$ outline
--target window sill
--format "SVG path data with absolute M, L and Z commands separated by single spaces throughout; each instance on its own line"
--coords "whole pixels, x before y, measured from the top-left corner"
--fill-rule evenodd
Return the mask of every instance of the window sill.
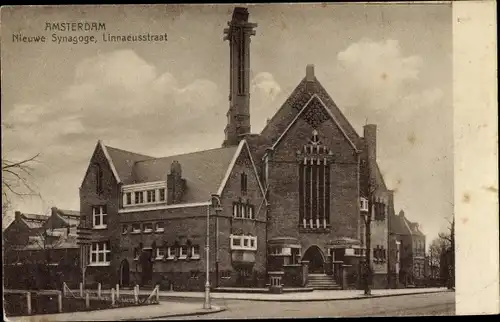
M 195 260 L 199 260 L 201 257 L 198 255 L 194 256 L 191 256 L 190 259 Z
M 110 262 L 95 262 L 93 263 L 89 263 L 88 266 L 95 267 L 97 267 L 110 266 Z
M 238 247 L 232 246 L 231 248 L 232 252 L 233 250 L 240 251 L 257 251 L 257 249 L 256 248 L 244 247 Z
M 163 261 L 164 259 L 164 257 L 157 257 L 156 256 L 155 261 Z
M 182 255 L 184 256 L 179 256 L 178 259 L 183 259 L 183 260 L 187 259 L 187 255 Z
M 102 230 L 107 229 L 107 225 L 95 225 L 97 226 L 93 226 L 92 229 L 95 230 Z
M 131 234 L 139 234 L 142 232 L 140 231 L 132 231 Z
M 144 230 L 143 234 L 144 233 L 145 234 L 149 234 L 153 232 L 152 230 Z
M 235 217 L 233 215 L 233 219 L 242 220 L 251 220 L 255 221 L 257 219 L 253 218 L 249 218 Z
M 306 227 L 305 229 L 302 225 L 298 227 L 300 233 L 329 233 L 330 231 L 330 226 L 329 228 L 328 224 L 326 228 L 323 227 L 317 228 Z

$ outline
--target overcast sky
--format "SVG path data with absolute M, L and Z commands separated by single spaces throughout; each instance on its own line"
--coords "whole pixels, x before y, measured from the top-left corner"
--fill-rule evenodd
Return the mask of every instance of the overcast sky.
M 98 138 L 108 145 L 155 156 L 161 156 L 219 147 L 222 142 L 228 104 L 229 47 L 223 40 L 223 30 L 230 19 L 233 6 L 149 6 L 89 7 L 78 10 L 74 8 L 2 8 L 2 122 L 9 125 L 9 129 L 2 128 L 3 156 L 15 160 L 42 152 L 34 174 L 42 199 L 15 199 L 13 208 L 26 212 L 46 212 L 50 206 L 79 210 L 79 187 Z M 452 97 L 452 19 L 450 5 L 394 5 L 325 5 L 262 5 L 249 7 L 250 20 L 259 24 L 251 43 L 251 68 L 252 82 L 251 113 L 252 131 L 258 133 L 304 76 L 306 64 L 315 64 L 316 76 L 361 135 L 365 122 L 378 124 L 378 160 L 388 186 L 395 190 L 396 212 L 403 208 L 409 219 L 419 222 L 430 240 L 445 228 L 453 210 Z M 50 36 L 51 32 L 44 30 L 46 22 L 81 20 L 105 22 L 107 32 L 114 34 L 167 33 L 169 41 L 161 43 L 103 43 L 100 32 L 89 33 L 101 40 L 94 44 L 25 44 L 12 42 L 12 33 Z

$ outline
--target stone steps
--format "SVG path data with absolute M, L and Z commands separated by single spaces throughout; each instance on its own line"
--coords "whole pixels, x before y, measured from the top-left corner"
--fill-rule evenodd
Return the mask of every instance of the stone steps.
M 307 286 L 308 288 L 312 288 L 318 290 L 337 290 L 341 289 L 341 285 L 337 284 L 333 277 L 325 274 L 310 274 L 308 278 L 308 282 Z

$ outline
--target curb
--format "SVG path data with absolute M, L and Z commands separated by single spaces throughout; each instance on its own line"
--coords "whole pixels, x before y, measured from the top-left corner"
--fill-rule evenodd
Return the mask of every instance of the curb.
M 124 319 L 120 321 L 140 321 L 152 319 L 170 318 L 175 317 L 195 316 L 212 314 L 225 311 L 227 309 L 218 306 L 212 305 L 212 309 L 210 310 L 202 310 L 191 312 L 173 314 L 167 315 L 163 315 L 144 317 L 139 318 L 135 319 Z
M 341 298 L 322 298 L 310 299 L 306 298 L 300 299 L 282 299 L 278 298 L 274 299 L 264 298 L 256 298 L 252 299 L 246 298 L 229 298 L 212 297 L 212 300 L 227 300 L 248 301 L 271 302 L 311 302 L 332 301 L 357 300 L 375 298 L 390 297 L 410 295 L 428 294 L 437 293 L 446 293 L 452 291 L 446 290 L 442 291 L 415 292 L 400 294 L 395 294 L 373 295 L 368 296 L 360 295 L 351 297 Z M 173 301 L 177 299 L 178 300 L 203 300 L 203 298 L 193 297 L 183 297 L 179 296 L 179 297 L 168 295 L 164 296 L 160 295 L 160 299 L 164 299 Z

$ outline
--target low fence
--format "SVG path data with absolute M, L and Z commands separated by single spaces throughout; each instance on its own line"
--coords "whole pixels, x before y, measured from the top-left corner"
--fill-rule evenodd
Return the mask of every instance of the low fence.
M 4 290 L 4 302 L 5 311 L 7 316 L 19 316 L 28 315 L 49 314 L 67 312 L 73 312 L 124 307 L 154 304 L 159 304 L 159 286 L 157 286 L 147 295 L 140 295 L 138 286 L 134 288 L 134 294 L 130 295 L 120 294 L 119 287 L 108 290 L 101 290 L 100 283 L 97 290 L 84 290 L 81 288 L 79 292 L 71 291 L 67 284 L 63 282 L 63 290 L 39 290 L 35 291 L 19 290 Z

